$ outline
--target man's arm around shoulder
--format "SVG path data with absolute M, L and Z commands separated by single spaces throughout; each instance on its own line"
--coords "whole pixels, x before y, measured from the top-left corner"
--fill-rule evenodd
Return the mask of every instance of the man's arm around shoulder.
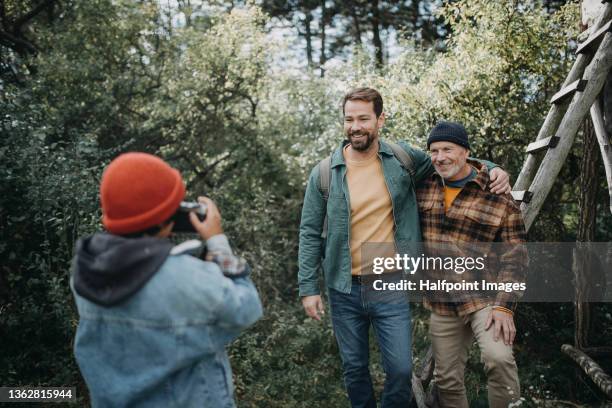
M 412 147 L 410 144 L 404 141 L 401 141 L 397 143 L 408 153 L 412 160 L 415 172 L 414 178 L 415 186 L 429 176 L 435 171 L 430 156 L 425 152 L 420 149 Z

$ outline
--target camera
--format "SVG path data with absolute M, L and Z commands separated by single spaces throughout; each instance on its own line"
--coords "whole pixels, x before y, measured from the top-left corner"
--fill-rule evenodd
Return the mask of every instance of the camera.
M 204 221 L 206 217 L 207 209 L 206 205 L 198 202 L 186 202 L 184 201 L 180 203 L 179 207 L 173 217 L 174 225 L 173 232 L 180 233 L 197 233 L 190 221 L 189 214 L 195 212 L 200 221 Z

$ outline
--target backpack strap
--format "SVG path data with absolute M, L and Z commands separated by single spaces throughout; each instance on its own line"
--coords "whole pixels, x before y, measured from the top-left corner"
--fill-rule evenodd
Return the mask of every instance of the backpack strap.
M 320 161 L 319 166 L 319 189 L 324 199 L 326 205 L 328 200 L 331 176 L 331 155 Z M 326 213 L 324 220 L 321 236 L 324 240 L 327 236 L 327 230 L 328 218 Z
M 329 156 L 320 161 L 319 165 L 320 191 L 323 197 L 326 202 L 329 196 L 329 191 L 331 175 L 331 156 Z
M 387 142 L 390 146 L 396 158 L 400 163 L 405 170 L 414 178 L 416 172 L 415 168 L 414 163 L 410 155 L 398 144 L 394 142 Z

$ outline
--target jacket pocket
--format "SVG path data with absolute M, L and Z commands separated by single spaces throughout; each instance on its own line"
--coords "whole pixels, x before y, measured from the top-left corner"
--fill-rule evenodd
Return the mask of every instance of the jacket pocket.
M 491 227 L 495 229 L 501 225 L 504 214 L 504 210 L 480 201 L 476 201 L 466 208 L 463 214 L 465 217 L 477 224 Z
M 425 199 L 417 199 L 418 205 L 418 210 L 421 212 L 426 212 L 431 211 L 434 205 L 435 200 L 432 198 L 429 198 Z
M 231 369 L 229 367 L 229 362 L 224 361 L 224 352 L 218 352 L 214 357 L 207 361 L 202 365 L 204 380 L 204 402 L 203 406 L 213 406 L 223 408 L 230 407 L 234 407 L 232 379 Z

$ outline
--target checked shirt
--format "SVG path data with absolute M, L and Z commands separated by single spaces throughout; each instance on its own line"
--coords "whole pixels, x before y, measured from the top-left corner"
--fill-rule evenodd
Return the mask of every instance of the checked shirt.
M 439 174 L 435 173 L 417 185 L 417 196 L 424 244 L 427 257 L 485 257 L 484 268 L 466 270 L 460 274 L 453 270 L 429 268 L 424 271 L 426 279 L 431 281 L 466 282 L 481 282 L 506 283 L 525 282 L 526 269 L 528 262 L 527 252 L 524 244 L 526 240 L 526 231 L 520 210 L 510 194 L 498 195 L 489 191 L 488 186 L 490 180 L 487 167 L 476 161 L 467 160 L 478 172 L 475 178 L 466 184 L 446 211 L 444 204 L 444 181 Z M 516 291 L 508 292 L 503 290 L 494 292 L 472 291 L 464 291 L 459 294 L 440 291 L 427 293 L 424 304 L 429 309 L 440 315 L 463 316 L 479 310 L 489 305 L 498 305 L 514 310 L 518 298 L 522 293 Z

